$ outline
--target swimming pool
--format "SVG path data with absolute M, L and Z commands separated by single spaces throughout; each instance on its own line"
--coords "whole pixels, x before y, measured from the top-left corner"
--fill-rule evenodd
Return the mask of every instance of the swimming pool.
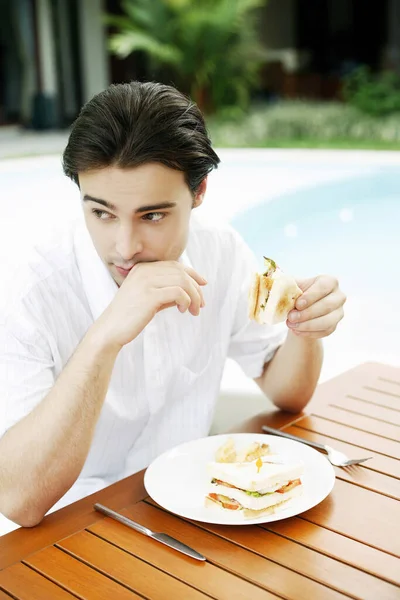
M 344 181 L 324 183 L 314 187 L 299 190 L 259 204 L 237 214 L 230 222 L 238 230 L 259 258 L 265 255 L 273 257 L 285 271 L 303 276 L 326 272 L 337 275 L 349 295 L 379 296 L 382 307 L 393 295 L 400 293 L 400 170 L 396 167 L 380 168 L 375 171 L 356 175 Z

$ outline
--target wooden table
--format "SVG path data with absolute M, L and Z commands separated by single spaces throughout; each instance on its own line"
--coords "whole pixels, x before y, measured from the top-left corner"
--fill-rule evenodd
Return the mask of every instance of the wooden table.
M 400 369 L 374 364 L 365 364 L 319 386 L 306 414 L 294 416 L 277 412 L 260 415 L 236 430 L 259 432 L 262 423 L 278 426 L 303 438 L 327 442 L 352 457 L 373 455 L 373 459 L 364 466 L 348 470 L 336 469 L 337 480 L 333 491 L 324 502 L 300 516 L 261 526 L 235 527 L 209 525 L 185 521 L 155 506 L 145 494 L 142 472 L 48 516 L 41 525 L 31 530 L 18 530 L 0 538 L 0 600 L 58 600 L 75 598 L 114 600 L 145 598 L 162 600 L 211 598 L 253 600 L 279 598 L 298 600 L 327 600 L 339 598 L 381 599 L 400 599 L 400 516 L 398 499 L 400 494 Z M 156 530 L 166 532 L 195 548 L 207 557 L 207 562 L 199 563 L 145 537 L 95 512 L 92 507 L 95 501 L 101 502 Z

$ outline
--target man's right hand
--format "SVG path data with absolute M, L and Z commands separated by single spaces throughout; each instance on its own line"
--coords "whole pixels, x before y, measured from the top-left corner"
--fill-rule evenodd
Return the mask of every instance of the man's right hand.
M 201 308 L 205 306 L 201 286 L 206 285 L 207 281 L 191 268 L 174 261 L 161 261 L 149 263 L 140 263 L 134 266 L 121 286 L 112 302 L 96 322 L 95 327 L 99 329 L 107 344 L 122 347 L 136 338 L 139 334 L 153 318 L 157 312 L 176 305 L 181 313 L 188 311 L 195 316 L 199 315 Z

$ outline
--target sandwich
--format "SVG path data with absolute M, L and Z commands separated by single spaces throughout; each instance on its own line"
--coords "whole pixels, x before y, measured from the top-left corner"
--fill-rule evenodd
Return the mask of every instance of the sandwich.
M 273 513 L 288 501 L 302 494 L 301 474 L 302 476 L 304 468 L 302 461 L 288 461 L 275 455 L 265 455 L 252 462 L 232 463 L 225 463 L 213 462 L 208 464 L 208 471 L 210 478 L 210 484 L 206 498 L 206 506 L 218 506 L 225 510 L 236 511 L 241 511 L 246 518 L 255 518 Z
M 282 272 L 273 260 L 264 257 L 266 270 L 263 274 L 256 273 L 253 277 L 249 293 L 249 318 L 254 320 L 261 324 L 276 324 L 286 320 L 289 312 L 294 308 L 297 298 L 303 293 L 297 284 L 294 278 Z

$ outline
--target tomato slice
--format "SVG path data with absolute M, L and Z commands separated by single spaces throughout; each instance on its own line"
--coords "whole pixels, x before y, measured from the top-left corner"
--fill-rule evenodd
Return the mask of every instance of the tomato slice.
M 287 485 L 277 490 L 277 493 L 281 493 L 282 494 L 290 491 L 301 484 L 301 480 L 299 479 L 295 479 L 297 480 L 289 481 L 289 483 Z
M 218 494 L 214 493 L 210 493 L 209 496 L 212 499 L 220 503 L 223 507 L 224 508 L 231 510 L 239 510 L 241 507 L 240 503 L 233 499 L 229 499 L 225 496 Z
M 221 480 L 215 479 L 215 483 L 216 483 L 220 485 L 224 485 L 222 486 L 235 489 L 240 489 L 235 486 L 225 482 Z

